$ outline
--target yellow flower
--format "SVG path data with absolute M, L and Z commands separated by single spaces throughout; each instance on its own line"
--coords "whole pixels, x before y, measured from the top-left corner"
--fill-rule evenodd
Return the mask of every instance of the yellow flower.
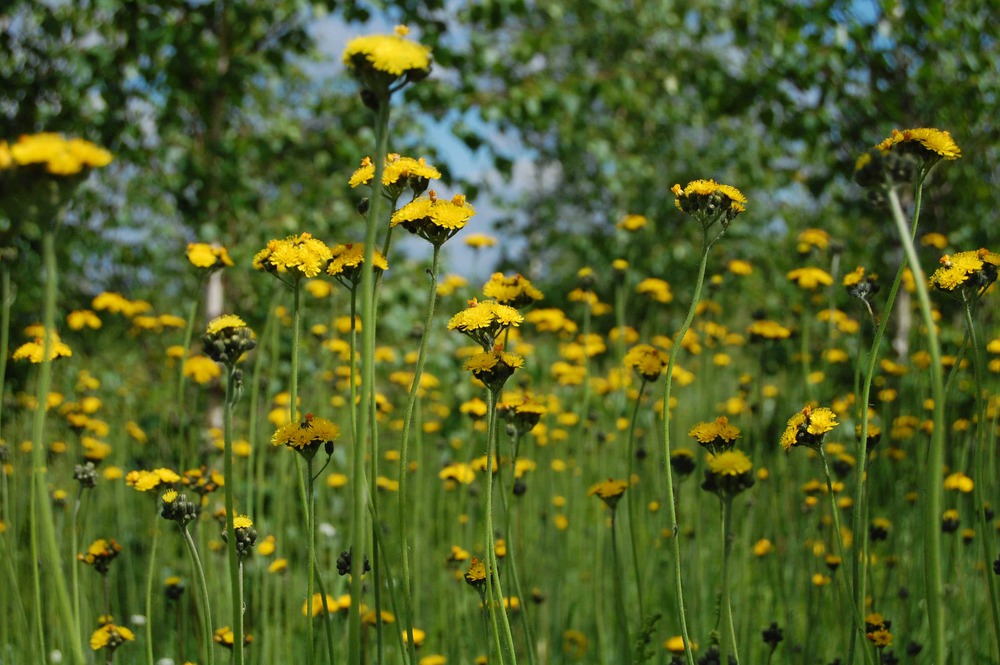
M 771 541 L 767 539 L 759 539 L 754 545 L 752 549 L 755 556 L 759 558 L 765 556 L 773 551 L 773 545 Z
M 226 248 L 218 245 L 211 245 L 207 243 L 189 243 L 187 246 L 186 254 L 189 261 L 193 266 L 209 270 L 224 267 L 233 266 L 234 264 Z
M 275 274 L 284 274 L 290 272 L 297 278 L 302 276 L 311 278 L 316 276 L 325 268 L 332 255 L 330 248 L 323 242 L 315 238 L 310 233 L 304 232 L 296 236 L 290 236 L 284 239 L 274 239 L 268 242 L 267 246 L 256 254 L 253 260 L 253 267 L 258 270 L 262 270 Z
M 703 223 L 708 224 L 714 223 L 720 214 L 724 214 L 724 224 L 728 225 L 736 215 L 745 211 L 746 197 L 735 187 L 717 183 L 713 180 L 696 180 L 689 182 L 683 189 L 679 184 L 675 184 L 671 190 L 675 195 L 675 203 L 678 209 L 686 213 L 703 217 Z
M 628 481 L 623 480 L 610 479 L 597 483 L 588 488 L 587 496 L 598 496 L 610 508 L 614 509 L 628 487 Z
M 958 491 L 964 493 L 969 493 L 973 491 L 974 485 L 974 481 L 962 472 L 955 472 L 946 477 L 944 481 L 944 489 Z
M 231 328 L 235 328 L 246 327 L 247 325 L 239 316 L 233 315 L 223 315 L 214 319 L 208 324 L 206 332 L 209 335 L 215 335 Z
M 617 223 L 617 228 L 629 231 L 637 231 L 646 226 L 648 220 L 645 216 L 636 214 L 628 214 Z
M 492 349 L 496 343 L 496 338 L 502 331 L 511 326 L 517 327 L 524 319 L 518 311 L 512 307 L 489 300 L 480 302 L 475 299 L 469 301 L 466 309 L 454 315 L 449 321 L 448 330 L 458 330 L 480 344 L 483 349 Z
M 86 327 L 92 329 L 99 329 L 102 325 L 101 319 L 91 310 L 76 310 L 71 312 L 67 316 L 67 325 L 73 330 L 79 331 Z
M 363 243 L 337 245 L 331 249 L 331 258 L 326 270 L 327 274 L 336 278 L 348 287 L 359 283 L 361 276 L 361 266 L 364 260 L 365 248 Z M 386 258 L 377 248 L 373 250 L 373 265 L 376 271 L 384 271 L 388 269 L 388 264 Z
M 111 153 L 88 141 L 79 138 L 69 139 L 54 133 L 41 133 L 21 136 L 17 142 L 9 147 L 9 165 L 17 166 L 43 165 L 49 174 L 63 176 L 75 175 L 88 168 L 98 168 L 108 165 L 113 159 Z
M 826 249 L 829 243 L 830 238 L 829 233 L 822 229 L 808 228 L 799 233 L 797 240 L 798 244 L 797 249 L 799 253 L 804 254 L 808 253 L 811 248 L 821 249 Z
M 728 262 L 727 267 L 729 271 L 736 275 L 745 276 L 752 274 L 753 268 L 749 262 L 738 259 L 733 259 Z
M 790 337 L 792 333 L 791 329 L 787 328 L 776 322 L 768 320 L 756 320 L 746 329 L 752 340 L 775 340 L 786 339 Z
M 653 346 L 646 344 L 640 344 L 631 348 L 624 356 L 623 361 L 624 366 L 632 368 L 646 381 L 652 382 L 660 377 L 667 365 L 667 359 L 665 355 Z
M 730 424 L 726 416 L 720 416 L 715 421 L 698 423 L 689 430 L 689 435 L 701 445 L 714 453 L 722 450 L 731 449 L 740 434 L 740 429 Z
M 304 454 L 314 454 L 322 444 L 330 444 L 339 437 L 339 429 L 337 425 L 326 419 L 307 414 L 304 420 L 300 422 L 291 422 L 281 427 L 272 435 L 271 443 L 276 446 L 285 445 Z
M 878 144 L 876 148 L 884 153 L 896 149 L 911 149 L 928 156 L 950 160 L 955 160 L 961 156 L 961 151 L 948 132 L 932 128 L 916 128 L 901 131 L 894 129 L 890 137 Z
M 833 429 L 839 424 L 836 420 L 836 414 L 828 408 L 822 407 L 814 409 L 808 406 L 791 417 L 781 438 L 781 446 L 787 452 L 794 446 L 801 445 L 816 448 L 821 444 L 825 434 Z
M 134 633 L 128 628 L 121 626 L 117 626 L 113 623 L 109 622 L 103 625 L 94 632 L 90 639 L 90 645 L 93 651 L 97 651 L 103 648 L 107 648 L 112 651 L 123 644 L 127 641 L 135 641 Z
M 404 26 L 396 26 L 393 35 L 373 35 L 354 38 L 347 45 L 342 55 L 342 62 L 352 74 L 366 82 L 373 76 L 383 75 L 382 81 L 387 86 L 396 79 L 405 76 L 411 79 L 422 78 L 428 74 L 431 66 L 431 52 L 429 48 L 406 39 L 409 30 Z
M 14 351 L 12 358 L 16 360 L 28 359 L 31 363 L 38 364 L 46 360 L 51 361 L 60 357 L 72 357 L 72 351 L 70 347 L 60 340 L 58 333 L 53 330 L 46 335 L 39 330 L 39 335 L 34 341 L 23 344 Z M 48 351 L 47 358 L 45 358 L 45 337 L 48 341 Z
M 428 164 L 425 158 L 416 159 L 409 157 L 405 157 L 395 153 L 390 153 L 385 160 L 382 177 L 382 182 L 385 187 L 391 190 L 394 198 L 399 195 L 406 186 L 411 185 L 416 188 L 420 185 L 418 193 L 426 187 L 426 181 L 441 178 L 441 173 L 434 167 Z M 360 166 L 352 175 L 349 180 L 349 185 L 353 188 L 363 184 L 370 185 L 375 169 L 370 157 L 364 157 Z
M 821 286 L 830 286 L 833 282 L 833 278 L 826 272 L 820 268 L 812 267 L 803 267 L 791 271 L 787 273 L 787 278 L 796 283 L 802 288 L 808 290 L 815 290 Z
M 752 468 L 752 463 L 742 451 L 730 450 L 714 455 L 710 454 L 707 458 L 707 463 L 709 471 L 714 474 L 721 476 L 739 476 L 750 472 Z
M 943 256 L 940 260 L 941 266 L 931 276 L 928 281 L 931 286 L 943 291 L 954 291 L 963 286 L 967 285 L 978 291 L 990 285 L 997 278 L 998 266 L 1000 266 L 1000 255 L 985 249 L 974 250 Z
M 204 385 L 221 376 L 221 369 L 217 363 L 206 356 L 202 355 L 197 355 L 184 360 L 183 373 L 185 377 L 191 377 L 196 383 Z
M 440 471 L 438 475 L 441 480 L 449 480 L 467 485 L 472 483 L 475 478 L 475 473 L 471 466 L 465 463 L 455 463 L 447 466 Z
M 666 304 L 671 302 L 673 298 L 669 283 L 662 279 L 656 278 L 645 278 L 636 287 L 637 293 L 646 295 L 655 301 Z
M 519 274 L 507 277 L 502 273 L 497 272 L 492 274 L 490 278 L 483 286 L 483 293 L 486 298 L 491 299 L 500 304 L 516 308 L 520 308 L 530 305 L 544 297 L 541 291 L 534 287 L 528 279 Z
M 497 243 L 497 239 L 493 236 L 482 233 L 474 233 L 466 236 L 464 240 L 465 244 L 470 247 L 476 249 L 487 247 L 494 247 Z
M 409 231 L 436 245 L 442 244 L 463 228 L 475 213 L 474 208 L 467 203 L 464 195 L 457 195 L 450 200 L 438 199 L 435 191 L 430 189 L 426 197 L 418 198 L 393 213 L 390 222 L 391 226 L 401 225 Z

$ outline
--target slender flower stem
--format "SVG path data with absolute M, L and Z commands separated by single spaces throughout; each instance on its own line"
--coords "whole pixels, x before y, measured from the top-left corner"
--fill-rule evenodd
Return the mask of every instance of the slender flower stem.
M 966 325 L 973 358 L 974 384 L 976 393 L 977 419 L 974 442 L 975 449 L 973 467 L 976 471 L 973 488 L 973 502 L 980 530 L 984 571 L 987 582 L 987 593 L 989 597 L 990 614 L 994 637 L 1000 654 L 1000 610 L 998 606 L 995 576 L 991 574 L 992 553 L 990 533 L 985 514 L 984 487 L 987 475 L 984 455 L 988 426 L 987 401 L 984 397 L 985 383 L 983 373 L 984 365 L 973 314 L 974 303 L 963 291 L 963 307 Z
M 235 387 L 236 371 L 234 367 L 227 367 L 227 377 L 224 410 L 224 461 L 226 524 L 230 580 L 231 585 L 232 619 L 234 637 L 232 653 L 234 665 L 243 665 L 244 657 L 243 604 L 239 561 L 234 523 L 235 516 L 234 501 L 234 487 L 235 481 L 232 444 L 232 412 L 235 399 Z
M 182 526 L 181 529 L 188 552 L 194 566 L 197 581 L 201 597 L 201 602 L 205 658 L 208 665 L 214 665 L 214 651 L 211 606 L 209 593 L 203 567 L 195 543 L 186 526 Z
M 513 513 L 519 505 L 509 500 L 507 491 L 504 487 L 502 478 L 500 478 L 500 490 L 506 523 L 504 531 L 507 538 L 507 554 L 506 558 L 510 575 L 510 580 L 513 584 L 513 594 L 520 599 L 524 599 L 519 576 L 519 560 L 518 547 L 520 538 L 516 543 L 512 528 Z M 535 643 L 528 616 L 526 604 L 522 604 L 518 613 L 528 647 L 526 651 L 529 665 L 536 665 Z M 513 442 L 513 454 L 511 462 L 512 473 L 511 486 L 516 482 L 516 472 L 520 443 L 520 433 L 515 431 Z
M 869 544 L 867 524 L 868 504 L 866 495 L 868 456 L 867 444 L 870 422 L 869 408 L 872 384 L 882 342 L 907 265 L 905 256 L 896 273 L 881 314 L 878 319 L 868 356 L 861 392 L 859 420 L 861 427 L 856 452 L 856 467 L 854 505 L 852 528 L 854 543 L 859 545 L 857 554 L 852 557 L 852 572 L 855 614 L 864 614 L 864 602 L 866 595 L 866 572 L 862 562 L 868 558 Z M 915 238 L 920 216 L 923 180 L 919 179 L 915 184 L 915 194 L 914 209 L 909 231 L 909 239 Z M 851 634 L 847 663 L 852 663 L 859 636 L 855 631 Z M 863 633 L 859 639 L 865 639 Z
M 924 510 L 924 557 L 932 662 L 943 665 L 946 658 L 946 647 L 944 633 L 943 583 L 941 565 L 941 531 L 940 527 L 944 460 L 944 388 L 940 346 L 931 308 L 925 275 L 919 263 L 913 241 L 908 232 L 896 188 L 890 187 L 888 193 L 893 218 L 913 274 L 919 305 L 926 331 L 927 344 L 931 359 L 930 372 L 933 407 L 933 427 L 924 482 L 927 494 Z
M 352 558 L 351 597 L 352 601 L 349 616 L 348 663 L 360 663 L 362 655 L 360 609 L 362 591 L 361 580 L 365 526 L 364 461 L 366 449 L 374 423 L 370 420 L 371 404 L 374 394 L 375 300 L 374 255 L 377 230 L 383 216 L 382 177 L 387 146 L 390 103 L 390 91 L 374 91 L 376 107 L 374 167 L 372 189 L 367 216 L 361 283 L 362 303 L 362 356 L 360 417 L 353 449 L 353 479 L 354 487 L 351 540 L 356 550 Z
M 408 482 L 409 448 L 409 437 L 413 414 L 420 389 L 420 383 L 426 359 L 426 351 L 432 327 L 437 291 L 437 278 L 441 246 L 435 243 L 430 274 L 430 282 L 425 319 L 415 369 L 406 404 L 400 445 L 399 506 L 399 528 L 401 543 L 401 577 L 403 592 L 404 620 L 403 629 L 409 637 L 407 644 L 410 664 L 416 662 L 415 640 L 412 639 L 413 619 L 412 578 L 409 563 L 409 544 L 407 514 L 408 503 L 406 492 Z
M 156 561 L 160 531 L 159 524 L 159 506 L 153 516 L 153 527 L 152 541 L 150 547 L 150 557 L 145 590 L 145 610 L 146 620 L 145 624 L 146 644 L 146 659 L 148 665 L 153 665 L 155 661 L 153 649 L 152 610 L 152 600 L 154 581 L 158 576 L 156 570 Z M 75 572 L 76 568 L 74 563 L 74 585 L 76 581 Z
M 0 258 L 0 399 L 2 399 L 4 387 L 6 386 L 6 370 L 9 350 L 10 314 L 12 299 L 10 283 L 10 272 L 5 261 Z M 9 510 L 4 501 L 0 505 L 0 519 L 4 518 L 5 510 Z M 2 409 L 0 409 L 0 424 L 2 424 Z M 0 428 L 0 441 L 2 441 L 2 428 Z M 0 500 L 6 500 L 6 496 L 2 496 Z
M 732 532 L 732 509 L 733 497 L 728 495 L 721 500 L 722 535 L 723 550 L 721 611 L 723 634 L 721 638 L 721 663 L 730 663 L 730 652 L 735 660 L 736 664 L 740 665 L 731 604 L 730 569 L 732 544 L 736 536 Z
M 611 519 L 612 563 L 612 573 L 616 611 L 620 625 L 621 652 L 622 663 L 631 663 L 631 639 L 629 633 L 628 618 L 626 610 L 624 595 L 625 586 L 619 578 L 623 573 L 621 565 L 617 536 L 616 519 L 616 509 L 612 507 Z
M 824 449 L 820 445 L 818 452 L 823 464 L 825 478 L 833 523 L 833 528 L 840 558 L 842 563 L 846 560 L 846 552 L 843 540 L 839 515 L 839 509 L 836 502 L 828 459 Z M 865 624 L 857 606 L 851 602 L 853 627 L 856 632 L 860 634 L 863 655 L 866 662 L 871 664 L 872 658 L 870 651 L 864 646 Z M 844 587 L 845 597 L 850 598 L 850 590 L 845 576 L 839 576 Z
M 503 653 L 500 647 L 500 625 L 504 630 L 504 635 L 512 663 L 516 664 L 517 658 L 507 614 L 503 602 L 504 598 L 499 575 L 495 544 L 493 521 L 493 463 L 496 452 L 495 442 L 497 427 L 496 407 L 499 397 L 499 391 L 488 390 L 486 473 L 487 483 L 484 512 L 484 538 L 486 542 L 487 552 L 486 572 L 487 576 L 487 594 L 496 645 L 501 664 L 504 662 Z
M 714 241 L 709 238 L 708 229 L 703 227 L 702 250 L 693 298 L 686 317 L 680 329 L 674 337 L 667 365 L 663 401 L 663 426 L 668 519 L 672 530 L 671 542 L 678 615 L 688 665 L 695 665 L 687 624 L 686 610 L 684 602 L 682 574 L 680 555 L 679 531 L 672 476 L 670 438 L 670 401 L 673 371 L 677 357 L 682 346 L 681 342 L 690 327 L 693 320 L 703 287 L 709 252 Z
M 72 602 L 59 556 L 54 523 L 47 487 L 44 453 L 44 431 L 48 399 L 52 377 L 52 362 L 49 358 L 53 339 L 58 276 L 55 249 L 54 230 L 47 230 L 43 237 L 43 252 L 45 271 L 43 311 L 43 354 L 38 373 L 37 400 L 32 429 L 32 472 L 33 484 L 31 518 L 31 540 L 33 561 L 39 561 L 39 545 L 43 545 L 41 554 L 50 579 L 55 587 L 56 596 L 55 603 L 58 608 L 61 622 L 68 632 L 72 662 L 82 665 L 85 661 L 79 629 L 73 620 Z M 40 655 L 44 659 L 45 650 L 44 627 L 42 621 L 41 574 L 40 565 L 33 566 L 36 601 L 36 629 Z M 37 541 L 40 535 L 42 542 Z
M 301 297 L 300 280 L 296 277 L 293 281 L 293 334 L 291 358 L 291 373 L 289 389 L 289 399 L 290 422 L 295 422 L 299 419 L 298 396 L 298 379 L 301 321 Z
M 74 505 L 72 519 L 72 524 L 70 536 L 70 555 L 71 577 L 74 622 L 78 629 L 82 629 L 81 622 L 81 618 L 79 584 L 79 562 L 76 557 L 78 550 L 78 542 L 79 538 L 78 529 L 79 514 L 85 488 L 81 485 Z M 146 641 L 151 642 L 148 635 Z M 147 609 L 147 618 L 150 613 Z
M 307 595 L 307 607 L 311 608 L 314 596 L 315 574 L 315 567 L 316 563 L 315 556 L 315 511 L 313 465 L 315 458 L 311 455 L 306 455 L 306 503 L 304 507 L 306 515 L 307 548 L 308 558 Z M 315 655 L 313 641 L 313 617 L 310 610 L 307 617 L 308 623 L 308 642 L 307 647 L 309 655 L 309 662 L 313 663 Z
M 629 532 L 632 555 L 633 571 L 637 593 L 637 602 L 640 627 L 645 619 L 643 589 L 636 528 L 638 521 L 638 501 L 632 492 L 626 492 L 625 501 L 626 499 L 629 518 Z M 635 472 L 635 428 L 644 390 L 648 382 L 642 379 L 630 421 L 628 437 L 628 462 L 627 481 L 631 488 L 632 477 Z

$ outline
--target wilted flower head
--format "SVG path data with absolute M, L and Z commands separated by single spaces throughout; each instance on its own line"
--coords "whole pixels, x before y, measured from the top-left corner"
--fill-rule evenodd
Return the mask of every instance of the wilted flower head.
M 431 50 L 426 47 L 405 38 L 409 31 L 405 26 L 396 26 L 392 35 L 373 35 L 354 38 L 347 45 L 342 56 L 342 60 L 347 69 L 368 90 L 375 93 L 390 93 L 400 88 L 410 81 L 418 81 L 424 78 L 430 73 L 431 63 Z
M 950 292 L 955 292 L 964 289 L 969 289 L 974 293 L 978 293 L 996 281 L 1000 264 L 1000 255 L 985 249 L 974 250 L 943 256 L 940 260 L 941 267 L 934 272 L 929 279 L 930 286 L 939 290 Z
M 781 444 L 786 453 L 794 446 L 804 446 L 816 449 L 821 445 L 825 434 L 833 429 L 839 424 L 836 419 L 836 414 L 830 409 L 825 407 L 813 408 L 806 406 L 802 411 L 798 412 L 791 417 L 781 438 Z
M 401 225 L 409 231 L 427 240 L 435 245 L 441 245 L 463 228 L 475 213 L 474 208 L 467 203 L 464 195 L 456 195 L 451 200 L 438 199 L 435 190 L 430 190 L 427 196 L 418 198 L 393 213 L 390 223 L 391 226 Z
M 702 180 L 690 181 L 685 187 L 675 184 L 671 190 L 676 195 L 675 204 L 681 211 L 696 216 L 706 228 L 721 220 L 724 227 L 728 227 L 737 215 L 745 211 L 746 197 L 737 188 L 710 180 Z

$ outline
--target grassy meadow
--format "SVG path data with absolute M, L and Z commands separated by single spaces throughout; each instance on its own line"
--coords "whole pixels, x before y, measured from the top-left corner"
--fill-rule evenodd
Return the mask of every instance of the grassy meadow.
M 921 192 L 945 183 L 961 150 L 945 130 L 909 129 L 857 146 L 856 196 L 870 198 L 896 251 L 885 264 L 863 266 L 824 228 L 760 238 L 771 261 L 750 260 L 728 228 L 762 223 L 754 192 L 704 179 L 673 186 L 674 208 L 612 220 L 615 260 L 607 265 L 579 265 L 571 288 L 548 286 L 545 275 L 494 274 L 485 284 L 443 258 L 445 245 L 464 243 L 478 260 L 481 248 L 513 241 L 477 227 L 474 202 L 443 188 L 438 170 L 421 158 L 388 154 L 393 94 L 425 77 L 431 55 L 400 32 L 352 40 L 343 54 L 374 120 L 376 145 L 342 169 L 362 204 L 351 236 L 320 239 L 304 228 L 262 246 L 205 242 L 171 248 L 187 256 L 186 275 L 165 273 L 156 292 L 99 294 L 86 303 L 65 301 L 54 251 L 75 188 L 113 157 L 95 145 L 41 133 L 0 144 L 0 197 L 5 215 L 40 225 L 43 273 L 27 274 L 3 254 L 3 405 L 0 423 L 0 663 L 380 663 L 433 664 L 706 663 L 998 663 L 996 462 L 1000 347 L 992 290 L 1000 255 L 921 230 Z M 664 259 L 656 274 L 638 273 L 629 262 L 666 233 L 686 249 Z M 36 321 L 27 330 L 10 324 L 13 293 L 40 284 Z M 207 296 L 236 286 L 254 306 L 208 312 Z M 395 250 L 405 233 L 430 243 L 429 259 L 413 260 Z

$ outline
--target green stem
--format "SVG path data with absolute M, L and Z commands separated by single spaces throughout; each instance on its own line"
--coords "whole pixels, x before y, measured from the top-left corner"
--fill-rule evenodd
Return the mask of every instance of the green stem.
M 181 530 L 191 559 L 195 569 L 196 578 L 201 596 L 204 648 L 207 665 L 214 665 L 214 648 L 210 597 L 202 563 L 195 544 L 186 526 L 181 526 Z
M 70 536 L 70 556 L 71 578 L 74 622 L 78 629 L 82 629 L 81 622 L 80 597 L 79 590 L 79 562 L 77 559 L 79 534 L 78 529 L 79 514 L 82 500 L 84 493 L 84 488 L 81 484 L 74 506 L 73 513 L 72 526 Z M 147 642 L 151 642 L 148 635 L 147 636 Z M 147 608 L 147 619 L 149 612 Z
M 625 586 L 619 578 L 623 573 L 621 566 L 617 537 L 616 520 L 616 510 L 612 507 L 611 520 L 612 564 L 612 574 L 617 616 L 620 624 L 620 638 L 622 642 L 622 663 L 631 663 L 631 655 L 630 651 L 631 639 L 629 634 L 628 619 L 624 595 Z
M 688 665 L 695 665 L 687 623 L 686 610 L 684 602 L 682 574 L 680 555 L 679 529 L 672 476 L 670 438 L 670 401 L 673 369 L 682 346 L 681 342 L 691 325 L 702 293 L 709 252 L 714 241 L 709 239 L 708 228 L 703 226 L 702 249 L 693 298 L 685 319 L 680 329 L 674 337 L 667 365 L 663 401 L 663 430 L 667 500 L 667 513 L 672 531 L 671 543 L 678 614 L 685 651 L 685 655 Z
M 62 625 L 68 628 L 70 654 L 73 662 L 81 665 L 85 662 L 79 629 L 73 620 L 72 606 L 63 568 L 59 559 L 53 516 L 47 488 L 47 473 L 44 456 L 44 431 L 47 408 L 47 398 L 51 388 L 52 362 L 49 358 L 54 334 L 55 309 L 58 284 L 54 231 L 48 229 L 43 236 L 43 250 L 45 273 L 43 316 L 43 355 L 38 374 L 37 400 L 32 429 L 32 459 L 33 485 L 31 519 L 32 551 L 33 561 L 39 561 L 39 548 L 41 544 L 47 576 L 55 587 L 56 596 L 55 601 Z M 44 659 L 45 651 L 44 628 L 42 622 L 41 565 L 33 567 L 36 599 L 36 627 L 38 643 L 41 648 L 40 656 Z M 42 542 L 37 541 L 40 535 Z
M 640 623 L 640 627 L 645 619 L 643 589 L 636 528 L 638 521 L 639 502 L 632 492 L 627 492 L 626 497 L 629 520 L 629 532 L 632 555 L 633 571 L 637 592 L 637 601 Z M 627 481 L 631 489 L 632 477 L 635 472 L 635 428 L 643 395 L 647 382 L 643 377 L 630 420 L 628 438 L 628 470 Z
M 818 452 L 823 464 L 826 484 L 836 541 L 839 555 L 841 559 L 841 566 L 846 559 L 846 552 L 842 536 L 839 512 L 834 493 L 831 474 L 827 456 L 824 449 L 820 445 Z M 862 653 L 866 662 L 871 663 L 871 653 L 864 645 L 865 635 L 865 623 L 857 606 L 851 602 L 853 629 L 860 636 Z M 840 574 L 839 578 L 844 587 L 845 597 L 850 598 L 851 596 L 846 577 Z
M 148 665 L 154 665 L 152 618 L 152 600 L 154 581 L 158 576 L 156 572 L 156 560 L 159 536 L 159 505 L 153 516 L 153 531 L 149 564 L 147 575 L 145 594 L 145 607 L 146 621 L 145 625 L 146 643 L 146 657 Z M 74 583 L 76 582 L 75 565 L 74 566 Z
M 10 282 L 10 273 L 6 263 L 0 258 L 0 404 L 3 400 L 3 393 L 6 386 L 6 371 L 9 349 L 10 310 L 12 302 Z M 5 503 L 0 506 L 0 519 L 4 518 Z M 0 428 L 0 446 L 3 442 L 2 428 Z M 3 409 L 0 409 L 0 425 L 2 425 L 2 417 Z
M 500 641 L 501 637 L 499 629 L 502 624 L 512 663 L 516 664 L 516 654 L 504 603 L 496 554 L 493 521 L 493 461 L 496 454 L 495 442 L 497 425 L 496 407 L 500 394 L 490 389 L 488 393 L 486 472 L 487 483 L 484 512 L 484 538 L 486 542 L 487 552 L 486 572 L 487 576 L 487 593 L 495 644 L 500 662 L 504 662 Z
M 730 651 L 737 665 L 739 665 L 739 660 L 738 650 L 731 605 L 730 567 L 732 544 L 735 538 L 732 529 L 732 507 L 733 497 L 728 495 L 721 500 L 723 558 L 722 565 L 722 586 L 721 609 L 723 635 L 721 639 L 721 663 L 728 663 Z
M 986 445 L 986 434 L 989 430 L 988 424 L 987 401 L 984 397 L 985 379 L 983 374 L 984 364 L 972 310 L 973 304 L 963 292 L 963 307 L 968 335 L 972 352 L 977 411 L 977 419 L 974 442 L 974 469 L 973 502 L 980 530 L 983 561 L 989 599 L 991 621 L 998 652 L 1000 654 L 1000 610 L 998 606 L 995 576 L 991 574 L 992 567 L 991 538 L 985 515 L 984 488 L 987 475 L 985 463 L 983 459 Z
M 300 281 L 297 276 L 293 281 L 293 334 L 291 358 L 291 373 L 289 389 L 289 412 L 290 422 L 295 422 L 299 419 L 298 396 L 298 384 L 301 314 L 301 294 Z
M 409 545 L 407 515 L 408 502 L 406 492 L 408 480 L 409 448 L 409 435 L 415 406 L 420 389 L 420 382 L 426 360 L 426 351 L 432 328 L 436 299 L 437 278 L 441 246 L 435 243 L 430 274 L 430 289 L 428 295 L 426 312 L 416 365 L 405 408 L 400 447 L 399 496 L 399 529 L 401 541 L 401 577 L 403 592 L 403 604 L 405 613 L 403 628 L 411 639 L 407 640 L 409 663 L 416 663 L 415 643 L 412 638 L 413 620 L 412 579 L 409 562 Z
M 933 405 L 933 428 L 924 481 L 928 493 L 924 509 L 924 559 L 932 660 L 937 665 L 944 665 L 946 653 L 944 625 L 943 583 L 941 565 L 941 512 L 944 458 L 944 388 L 939 341 L 932 313 L 925 275 L 919 263 L 913 241 L 908 232 L 898 195 L 894 187 L 889 187 L 888 194 L 893 218 L 913 274 L 919 305 L 926 331 L 927 344 L 931 359 L 930 370 Z
M 504 486 L 502 476 L 500 480 L 500 491 L 505 518 L 505 527 L 504 532 L 507 539 L 507 554 L 506 558 L 509 572 L 509 579 L 513 585 L 514 594 L 521 602 L 519 614 L 526 642 L 528 646 L 527 653 L 529 665 L 536 665 L 535 643 L 527 613 L 527 604 L 523 602 L 525 598 L 521 587 L 519 575 L 519 562 L 518 546 L 521 538 L 515 539 L 511 524 L 515 508 L 510 506 L 511 501 L 508 496 L 513 496 L 513 487 L 516 482 L 516 472 L 520 442 L 520 434 L 515 430 L 513 445 L 513 455 L 511 461 L 512 474 L 511 485 L 512 491 L 509 495 Z
M 227 377 L 224 410 L 224 461 L 226 524 L 230 581 L 231 585 L 232 620 L 234 637 L 233 642 L 233 664 L 243 665 L 244 660 L 243 603 L 240 579 L 240 569 L 235 530 L 234 487 L 235 481 L 232 445 L 232 416 L 236 370 L 232 367 L 227 367 Z
M 869 556 L 869 545 L 867 524 L 868 504 L 866 494 L 868 458 L 867 444 L 870 422 L 869 406 L 871 397 L 871 390 L 882 341 L 907 265 L 905 256 L 897 271 L 875 330 L 867 360 L 867 364 L 862 385 L 859 416 L 861 427 L 856 452 L 856 465 L 854 507 L 852 526 L 854 542 L 859 545 L 857 555 L 852 558 L 852 576 L 854 587 L 855 614 L 863 614 L 866 594 L 866 572 L 862 563 Z M 922 179 L 915 182 L 915 195 L 914 210 L 909 231 L 910 241 L 915 237 L 919 221 L 922 197 Z M 858 637 L 855 631 L 851 633 L 847 664 L 853 664 Z
M 305 507 L 306 520 L 308 564 L 307 587 L 307 606 L 311 608 L 314 596 L 315 574 L 315 567 L 316 563 L 315 556 L 315 509 L 313 469 L 314 457 L 306 454 L 306 503 Z M 308 659 L 310 663 L 314 662 L 315 652 L 313 641 L 314 637 L 313 618 L 310 611 L 308 618 L 308 632 L 307 641 Z
M 382 176 L 387 146 L 390 104 L 390 93 L 386 90 L 375 92 L 376 104 L 374 169 L 369 209 L 367 215 L 361 283 L 362 301 L 362 357 L 360 418 L 353 448 L 353 500 L 351 540 L 356 550 L 352 558 L 351 596 L 352 600 L 349 619 L 348 663 L 360 663 L 362 655 L 360 609 L 362 591 L 361 578 L 365 526 L 364 463 L 365 451 L 373 424 L 370 420 L 370 406 L 374 392 L 375 301 L 374 255 L 377 230 L 383 216 Z

